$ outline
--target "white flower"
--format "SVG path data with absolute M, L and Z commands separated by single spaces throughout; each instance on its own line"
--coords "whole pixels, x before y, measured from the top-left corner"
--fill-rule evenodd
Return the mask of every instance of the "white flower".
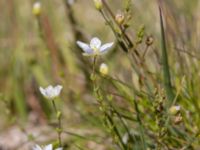
M 53 148 L 52 144 L 50 144 L 43 147 L 38 146 L 40 145 L 35 145 L 32 150 L 53 150 Z M 58 149 L 54 149 L 57 150 L 63 150 L 63 148 L 56 148 Z
M 47 98 L 48 99 L 53 99 L 58 96 L 59 96 L 61 91 L 63 87 L 60 85 L 58 85 L 54 87 L 50 85 L 51 86 L 49 86 L 46 88 L 44 88 L 40 87 L 39 89 L 43 96 Z
M 105 53 L 111 48 L 114 43 L 113 42 L 109 43 L 108 43 L 101 45 L 101 40 L 100 42 L 99 38 L 95 37 L 91 39 L 90 44 L 87 44 L 83 42 L 79 41 L 77 41 L 77 45 L 84 51 L 83 55 L 88 56 L 95 56 L 100 55 Z
M 75 0 L 67 0 L 68 4 L 72 5 L 73 3 L 74 5 Z

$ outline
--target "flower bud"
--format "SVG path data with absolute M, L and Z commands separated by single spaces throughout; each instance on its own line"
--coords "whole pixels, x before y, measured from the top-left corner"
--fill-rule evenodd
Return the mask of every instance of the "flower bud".
M 171 115 L 175 115 L 179 112 L 180 112 L 181 107 L 178 105 L 176 106 L 174 106 L 170 107 L 169 112 Z
M 97 10 L 101 10 L 103 6 L 102 0 L 93 0 L 96 8 Z
M 116 22 L 120 25 L 123 24 L 125 18 L 124 14 L 120 13 L 118 13 L 115 17 Z
M 35 16 L 39 16 L 41 13 L 41 3 L 39 2 L 35 2 L 33 5 L 32 12 Z
M 62 114 L 59 110 L 56 115 L 58 119 L 60 119 L 62 115 Z
M 101 74 L 105 76 L 106 75 L 108 74 L 108 66 L 104 63 L 103 62 L 100 66 L 100 69 L 99 70 Z

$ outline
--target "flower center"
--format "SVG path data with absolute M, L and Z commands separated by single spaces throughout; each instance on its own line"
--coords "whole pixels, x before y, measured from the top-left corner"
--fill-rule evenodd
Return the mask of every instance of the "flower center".
M 94 53 L 98 53 L 99 51 L 99 49 L 95 46 L 93 46 L 91 47 L 94 52 Z

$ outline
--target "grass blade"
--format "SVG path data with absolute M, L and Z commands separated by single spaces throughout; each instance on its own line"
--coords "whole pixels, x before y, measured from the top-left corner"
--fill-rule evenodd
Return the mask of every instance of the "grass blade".
M 168 60 L 168 55 L 166 46 L 166 42 L 164 28 L 162 13 L 161 7 L 159 6 L 160 21 L 161 31 L 161 38 L 162 54 L 162 61 L 161 59 L 163 66 L 163 71 L 164 83 L 165 89 L 167 96 L 168 100 L 171 102 L 172 102 L 175 96 L 173 92 L 172 86 L 171 82 L 170 71 Z

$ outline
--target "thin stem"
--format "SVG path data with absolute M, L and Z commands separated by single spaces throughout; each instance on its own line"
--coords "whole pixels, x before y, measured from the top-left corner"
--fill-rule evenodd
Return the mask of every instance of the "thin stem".
M 61 112 L 57 110 L 57 108 L 54 100 L 52 100 L 52 102 L 56 115 L 56 117 L 58 121 L 58 125 L 57 132 L 58 136 L 59 146 L 62 147 L 61 135 L 62 131 L 61 124 Z
M 56 101 L 52 100 L 53 108 L 54 108 L 56 115 L 57 113 L 57 109 L 55 103 L 55 102 Z

